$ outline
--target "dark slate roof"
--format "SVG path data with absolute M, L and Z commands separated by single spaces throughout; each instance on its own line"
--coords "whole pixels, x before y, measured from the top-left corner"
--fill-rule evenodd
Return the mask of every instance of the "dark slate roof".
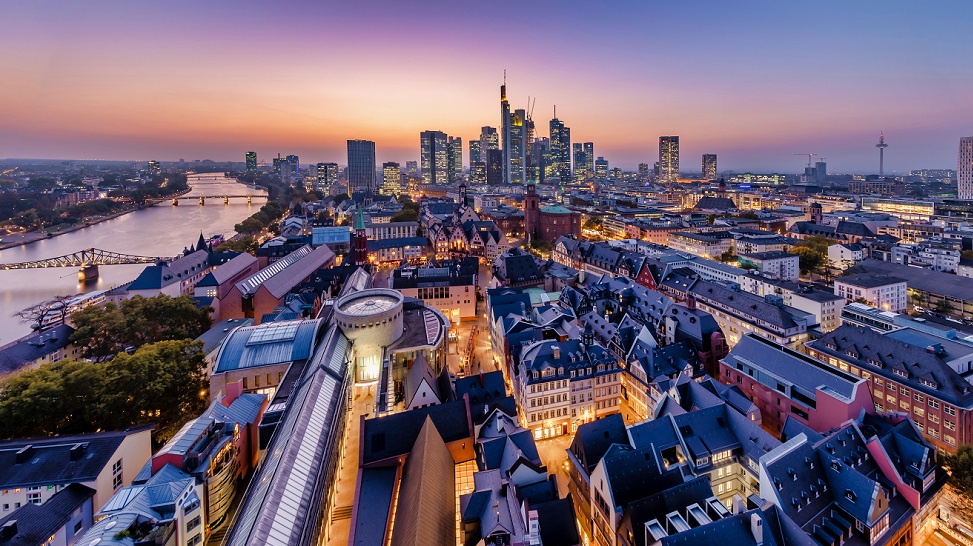
M 752 368 L 763 372 L 755 378 L 773 390 L 777 385 L 769 383 L 773 379 L 775 383 L 782 381 L 798 387 L 798 391 L 815 401 L 817 389 L 832 391 L 847 400 L 854 399 L 856 388 L 868 388 L 863 379 L 851 375 L 801 353 L 775 343 L 753 333 L 746 333 L 725 358 L 726 365 L 735 369 L 739 364 L 745 370 Z
M 0 520 L 0 528 L 12 521 L 16 522 L 17 534 L 8 539 L 0 539 L 0 544 L 7 546 L 36 546 L 47 543 L 48 538 L 55 535 L 58 530 L 69 522 L 75 510 L 79 509 L 94 496 L 95 490 L 85 486 L 75 483 L 59 491 L 43 504 L 39 505 L 28 503 Z
M 608 416 L 579 426 L 569 449 L 583 466 L 589 476 L 612 444 L 628 445 L 628 438 L 622 414 L 613 414 Z
M 908 279 L 887 275 L 863 274 L 844 276 L 835 279 L 839 282 L 865 288 L 873 288 L 901 283 L 906 283 Z
M 858 222 L 840 221 L 839 222 L 835 229 L 836 233 L 852 235 L 862 237 L 871 237 L 877 235 L 864 224 Z
M 464 395 L 469 395 L 471 405 L 505 398 L 507 395 L 502 371 L 491 372 L 460 378 L 455 381 L 455 387 L 456 399 L 462 399 Z
M 427 238 L 423 237 L 403 237 L 401 238 L 394 238 L 378 240 L 367 240 L 367 246 L 369 251 L 394 248 L 415 247 L 425 247 L 429 246 L 429 242 Z
M 632 501 L 625 507 L 622 526 L 633 531 L 636 546 L 645 546 L 645 539 L 644 524 L 654 519 L 665 521 L 666 515 L 674 511 L 683 513 L 688 506 L 697 503 L 702 506 L 706 499 L 713 497 L 713 490 L 707 477 L 698 477 L 646 497 Z
M 118 431 L 12 440 L 0 443 L 0 487 L 5 489 L 17 487 L 70 484 L 94 480 L 111 459 L 122 442 L 129 435 L 154 429 L 155 424 L 149 424 Z M 17 452 L 31 445 L 32 451 L 24 458 L 25 462 L 17 463 Z M 83 445 L 81 456 L 71 461 L 71 449 L 78 444 Z
M 694 208 L 697 210 L 707 210 L 711 209 L 718 210 L 723 210 L 736 209 L 737 207 L 730 198 L 720 197 L 704 196 L 699 200 Z
M 849 362 L 862 369 L 907 385 L 915 390 L 940 399 L 963 408 L 973 407 L 973 392 L 970 383 L 936 354 L 927 350 L 925 346 L 917 346 L 877 332 L 869 328 L 846 324 L 816 340 L 810 342 L 808 346 L 824 354 Z
M 76 330 L 67 324 L 62 324 L 48 330 L 33 333 L 0 349 L 0 375 L 17 371 L 26 365 L 68 345 L 70 337 Z
M 682 472 L 677 468 L 665 471 L 661 469 L 655 457 L 655 451 L 650 447 L 635 449 L 625 446 L 615 446 L 603 460 L 606 477 L 610 486 L 613 501 L 617 507 L 623 507 L 633 501 L 683 483 Z
M 364 465 L 409 453 L 418 436 L 426 417 L 430 417 L 443 441 L 449 443 L 465 438 L 472 438 L 473 434 L 465 400 L 458 400 L 433 406 L 365 420 L 362 429 L 362 452 L 360 457 Z
M 208 353 L 219 347 L 222 343 L 229 335 L 232 330 L 239 326 L 246 326 L 252 323 L 254 319 L 240 318 L 224 319 L 195 339 L 204 343 L 204 353 Z
M 796 257 L 796 255 L 783 251 L 766 251 L 764 252 L 758 252 L 747 254 L 742 254 L 741 257 L 743 257 L 761 261 L 767 260 Z
M 573 500 L 570 495 L 566 498 L 529 506 L 532 510 L 536 510 L 540 527 L 541 544 L 573 546 L 581 543 L 573 506 Z
M 395 465 L 386 467 L 370 468 L 361 468 L 360 488 L 357 500 L 359 508 L 356 514 L 355 526 L 352 532 L 353 541 L 349 543 L 358 546 L 370 546 L 383 543 L 392 506 L 392 500 L 395 488 L 398 469 Z
M 699 297 L 714 301 L 743 314 L 759 317 L 766 322 L 783 329 L 789 329 L 797 326 L 791 313 L 783 307 L 775 305 L 758 296 L 745 292 L 735 290 L 713 282 L 700 280 L 691 288 L 690 292 Z

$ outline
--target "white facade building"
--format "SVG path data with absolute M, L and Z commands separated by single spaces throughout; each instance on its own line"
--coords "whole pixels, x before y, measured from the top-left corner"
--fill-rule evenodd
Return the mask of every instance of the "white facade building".
M 962 200 L 973 200 L 973 137 L 964 137 L 960 139 L 959 153 L 957 174 L 958 184 L 958 198 Z
M 864 299 L 869 305 L 880 309 L 884 311 L 901 312 L 907 309 L 907 282 L 901 278 L 884 275 L 876 275 L 866 274 L 847 277 L 840 277 L 835 279 L 834 288 L 835 294 L 844 298 L 849 301 Z

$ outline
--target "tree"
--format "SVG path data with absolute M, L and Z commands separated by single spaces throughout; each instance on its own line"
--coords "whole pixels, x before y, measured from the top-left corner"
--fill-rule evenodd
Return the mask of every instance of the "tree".
M 252 237 L 260 233 L 266 225 L 258 219 L 253 217 L 248 217 L 248 218 L 235 225 L 234 230 L 238 233 Z
M 949 300 L 944 297 L 937 302 L 934 308 L 935 311 L 939 313 L 948 314 L 954 311 L 955 307 Z
M 961 258 L 964 259 L 969 260 L 973 260 L 973 250 L 963 250 L 961 253 Z
M 737 256 L 733 252 L 732 250 L 728 250 L 719 256 L 719 261 L 724 263 L 728 263 L 728 262 L 736 260 Z
M 826 255 L 809 247 L 803 246 L 795 246 L 788 251 L 799 256 L 799 265 L 802 275 L 806 275 L 811 272 L 817 270 L 827 263 Z
M 41 302 L 17 312 L 12 315 L 35 330 L 41 329 L 45 326 L 45 322 L 52 323 L 63 323 L 69 310 L 68 303 L 74 296 L 58 296 L 49 300 Z
M 950 479 L 953 485 L 968 497 L 973 495 L 973 446 L 967 445 L 959 447 L 956 453 L 945 458 L 945 464 L 950 474 Z
M 196 416 L 205 409 L 208 399 L 208 387 L 205 356 L 202 343 L 186 339 L 148 344 L 131 354 L 122 353 L 108 362 L 61 361 L 19 374 L 7 380 L 0 389 L 0 437 L 89 432 L 122 428 L 140 423 L 153 422 L 159 425 L 153 434 L 157 443 L 164 443 L 187 420 Z
M 120 306 L 110 303 L 102 307 L 91 306 L 74 314 L 72 318 L 76 329 L 71 338 L 72 342 L 79 346 L 83 357 L 98 360 L 105 360 L 128 347 L 139 347 L 145 344 L 169 340 L 194 339 L 210 328 L 212 321 L 209 314 L 213 308 L 197 308 L 191 296 L 186 295 L 175 298 L 160 295 L 150 298 L 136 297 L 122 302 Z
M 245 252 L 255 254 L 257 247 L 258 247 L 257 242 L 253 237 L 247 236 L 237 239 L 233 239 L 225 242 L 216 249 L 219 252 L 224 252 L 228 251 L 235 252 Z

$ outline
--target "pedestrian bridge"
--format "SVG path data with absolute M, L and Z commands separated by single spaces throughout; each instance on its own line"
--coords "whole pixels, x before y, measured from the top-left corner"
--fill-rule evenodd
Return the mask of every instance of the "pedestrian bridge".
M 198 201 L 199 205 L 205 205 L 208 198 L 211 202 L 222 200 L 224 205 L 228 205 L 231 199 L 246 199 L 248 204 L 252 204 L 254 199 L 262 199 L 266 200 L 269 197 L 265 194 L 214 194 L 210 195 L 195 195 L 191 196 L 187 195 L 173 197 L 169 198 L 148 200 L 152 203 L 161 203 L 169 200 L 175 206 L 179 205 L 179 201 Z

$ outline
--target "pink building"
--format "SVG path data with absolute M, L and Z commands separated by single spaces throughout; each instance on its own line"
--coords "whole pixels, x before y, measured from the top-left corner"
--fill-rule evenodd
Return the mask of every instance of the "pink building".
M 780 345 L 758 335 L 750 333 L 744 336 L 720 362 L 719 379 L 723 383 L 736 386 L 760 408 L 763 427 L 771 433 L 779 436 L 787 419 L 793 418 L 817 432 L 826 432 L 850 420 L 859 419 L 863 413 L 874 414 L 875 410 L 867 381 L 837 369 L 804 354 Z

